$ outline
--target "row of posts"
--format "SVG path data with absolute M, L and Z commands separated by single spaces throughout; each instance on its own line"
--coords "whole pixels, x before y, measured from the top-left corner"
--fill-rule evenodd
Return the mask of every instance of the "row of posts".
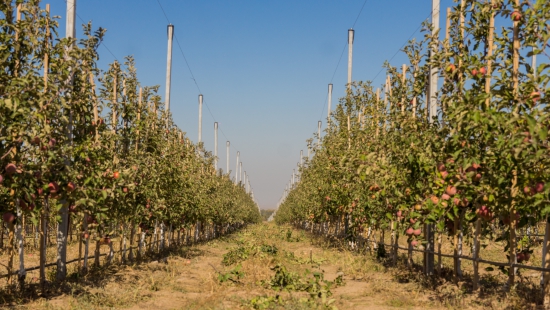
M 433 122 L 433 118 L 437 116 L 437 102 L 438 76 L 438 68 L 432 67 L 430 71 L 428 102 L 429 103 L 428 110 L 430 122 Z M 425 228 L 427 240 L 427 250 L 431 252 L 426 254 L 424 268 L 424 272 L 430 275 L 434 273 L 434 239 L 433 224 L 426 224 Z M 348 29 L 348 64 L 347 87 L 348 94 L 351 94 L 352 76 L 353 53 L 354 33 L 354 29 Z M 434 36 L 439 32 L 440 4 L 440 0 L 432 0 L 432 35 Z M 291 179 L 285 188 L 284 192 L 277 205 L 277 209 L 285 200 L 288 194 L 295 186 L 299 180 L 299 176 L 294 168 Z M 327 117 L 328 123 L 330 126 L 333 84 L 331 82 L 328 86 L 328 108 Z M 322 122 L 318 120 L 317 145 L 320 148 L 321 138 L 321 128 Z M 300 151 L 300 161 L 299 168 L 303 163 L 303 151 Z M 437 42 L 433 42 L 432 47 L 437 48 Z M 310 156 L 310 147 L 308 147 L 308 160 Z M 431 53 L 433 56 L 435 53 Z
M 67 207 L 63 207 L 60 211 L 61 219 L 57 233 L 57 271 L 56 278 L 60 280 L 66 278 L 67 273 L 66 264 L 66 247 L 68 220 L 68 212 Z M 170 112 L 171 79 L 174 26 L 170 23 L 167 28 L 168 41 L 167 56 L 166 84 L 165 97 L 166 111 Z M 66 16 L 66 38 L 76 38 L 75 28 L 77 0 L 66 0 L 67 7 Z M 203 96 L 199 94 L 199 142 L 202 142 L 202 106 Z M 235 172 L 235 183 L 243 182 L 242 167 L 242 162 L 238 162 L 240 153 L 238 151 L 237 158 L 239 173 Z M 218 161 L 217 134 L 218 124 L 216 121 L 215 126 L 215 159 L 214 163 L 216 170 Z M 252 193 L 248 176 L 244 171 L 245 177 L 243 183 L 247 193 Z M 230 142 L 227 140 L 227 159 L 226 170 L 229 174 L 229 150 Z M 70 127 L 68 131 L 69 138 L 72 136 Z M 49 9 L 49 5 L 46 7 Z

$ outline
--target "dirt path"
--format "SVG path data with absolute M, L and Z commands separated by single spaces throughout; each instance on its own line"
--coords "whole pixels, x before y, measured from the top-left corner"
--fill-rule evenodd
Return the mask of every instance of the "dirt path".
M 30 309 L 248 309 L 437 309 L 445 308 L 478 309 L 502 309 L 513 304 L 501 304 L 496 298 L 482 299 L 472 295 L 466 295 L 456 286 L 444 284 L 435 289 L 424 284 L 415 272 L 407 272 L 388 269 L 369 255 L 363 255 L 321 246 L 320 240 L 313 240 L 303 232 L 268 224 L 254 225 L 231 236 L 189 248 L 170 255 L 164 260 L 130 266 L 113 266 L 106 269 L 101 279 L 89 279 L 71 287 L 70 292 L 48 300 L 44 299 L 37 300 L 25 306 Z

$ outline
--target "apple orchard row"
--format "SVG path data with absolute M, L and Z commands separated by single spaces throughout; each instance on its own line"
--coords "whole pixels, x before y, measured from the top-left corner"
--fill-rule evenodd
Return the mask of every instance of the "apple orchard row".
M 424 38 L 420 41 L 412 41 L 403 49 L 410 63 L 399 68 L 386 64 L 387 78 L 381 92 L 369 82 L 354 82 L 333 113 L 320 146 L 316 148 L 314 157 L 300 169 L 300 181 L 290 192 L 275 215 L 276 222 L 294 222 L 327 223 L 346 226 L 346 237 L 353 239 L 371 229 L 389 230 L 397 234 L 392 241 L 396 243 L 399 236 L 404 236 L 412 246 L 428 245 L 424 230 L 425 224 L 434 225 L 436 236 L 447 236 L 458 255 L 458 245 L 470 238 L 478 258 L 481 239 L 502 241 L 511 266 L 518 262 L 529 260 L 533 250 L 532 240 L 517 240 L 517 231 L 546 220 L 549 210 L 549 183 L 550 173 L 548 84 L 550 80 L 547 48 L 550 37 L 550 28 L 538 25 L 548 25 L 550 7 L 543 1 L 465 1 L 452 8 L 448 17 L 450 28 L 440 30 L 445 33 L 445 40 L 435 40 L 427 24 Z M 441 81 L 437 93 L 437 117 L 428 118 L 427 90 L 431 68 L 436 68 Z M 512 283 L 515 272 L 509 272 Z M 494 27 L 495 22 L 503 27 Z
M 174 230 L 189 228 L 197 222 L 222 227 L 229 225 L 256 222 L 261 220 L 256 205 L 240 184 L 234 184 L 227 176 L 215 171 L 213 156 L 199 145 L 193 144 L 176 125 L 157 94 L 159 86 L 140 86 L 133 58 L 126 56 L 124 64 L 113 62 L 106 71 L 97 68 L 98 50 L 105 34 L 105 29 L 93 30 L 91 24 L 83 25 L 84 35 L 79 39 L 57 37 L 58 21 L 40 8 L 37 0 L 24 0 L 19 7 L 9 3 L 0 6 L 4 17 L 0 22 L 0 53 L 5 69 L 0 71 L 0 168 L 0 208 L 9 233 L 9 271 L 13 270 L 14 239 L 21 240 L 23 222 L 40 225 L 49 220 L 59 223 L 60 231 L 65 237 L 57 241 L 66 244 L 66 232 L 63 225 L 69 216 L 80 232 L 86 247 L 92 237 L 98 242 L 113 234 L 113 228 L 125 235 L 151 232 L 159 225 Z M 23 249 L 19 246 L 19 258 L 23 261 Z M 58 270 L 58 278 L 64 278 L 63 270 Z M 45 250 L 42 245 L 41 254 L 45 260 Z M 20 277 L 25 275 L 20 266 Z

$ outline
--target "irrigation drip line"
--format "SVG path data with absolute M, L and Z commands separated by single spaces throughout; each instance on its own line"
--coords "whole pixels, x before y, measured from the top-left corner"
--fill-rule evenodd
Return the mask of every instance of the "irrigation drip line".
M 512 264 L 508 263 L 490 261 L 479 258 L 475 258 L 467 256 L 461 255 L 457 255 L 441 253 L 424 249 L 405 248 L 405 247 L 393 245 L 382 243 L 378 241 L 370 239 L 361 238 L 363 242 L 368 242 L 375 243 L 379 245 L 383 245 L 391 248 L 395 248 L 403 250 L 424 253 L 432 254 L 444 257 L 451 258 L 458 258 L 487 264 L 495 266 L 504 267 L 521 268 L 526 269 L 543 272 L 550 272 L 550 268 L 546 268 L 526 265 L 517 263 Z
M 441 253 L 433 251 L 422 249 L 411 249 L 400 246 L 396 247 L 398 249 L 417 252 L 432 254 L 444 257 L 451 258 L 458 258 L 473 261 L 475 261 L 491 265 L 502 267 L 507 267 L 511 266 L 515 268 L 522 268 L 527 269 L 544 272 L 550 272 L 550 268 L 546 268 L 526 265 L 517 263 L 511 264 L 507 263 L 490 261 L 479 258 L 475 258 L 467 256 L 461 255 L 457 255 Z M 383 243 L 378 242 L 370 239 L 363 239 L 370 242 L 376 242 L 377 244 L 381 244 L 388 247 L 395 248 L 396 245 L 391 245 Z
M 143 248 L 145 253 L 149 252 L 146 248 L 157 244 L 163 242 L 163 240 L 156 240 L 149 243 L 144 242 Z M 139 244 L 138 246 L 128 247 L 125 249 L 120 249 L 111 253 L 114 254 L 121 253 L 127 251 L 129 252 L 132 249 L 139 249 Z M 0 275 L 0 279 L 8 277 L 12 275 L 17 275 L 19 272 L 19 270 L 15 270 L 10 273 Z M 84 256 L 80 258 L 76 258 L 68 261 L 64 264 L 69 264 L 83 260 L 84 260 Z M 40 269 L 40 266 L 25 268 L 25 272 L 33 271 Z M 57 266 L 57 261 L 52 263 L 44 264 L 44 268 L 50 267 Z M 112 254 L 110 253 L 104 253 L 99 255 L 99 257 L 107 256 Z M 200 243 L 205 240 L 198 240 L 196 241 L 191 241 L 191 243 Z M 95 258 L 95 254 L 87 257 L 88 260 Z M 181 243 L 180 242 L 180 246 L 190 245 L 185 242 Z M 165 239 L 164 242 L 167 243 L 167 239 Z M 171 245 L 167 248 L 173 247 Z M 185 236 L 183 239 L 185 240 Z M 172 244 L 172 242 L 168 243 Z

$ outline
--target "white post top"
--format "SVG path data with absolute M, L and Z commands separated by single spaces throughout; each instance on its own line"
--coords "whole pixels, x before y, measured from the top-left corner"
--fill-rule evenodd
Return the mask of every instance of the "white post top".
M 353 29 L 349 29 L 348 32 L 348 44 L 353 44 L 354 40 L 354 31 Z
M 172 39 L 173 37 L 173 35 L 174 25 L 170 24 L 167 27 L 167 34 L 169 39 Z
M 203 95 L 201 94 L 200 93 L 198 97 L 199 105 L 199 121 L 198 128 L 199 126 L 198 135 L 198 141 L 199 143 L 202 142 L 202 111 L 203 99 Z
M 66 30 L 66 37 L 69 38 L 74 38 L 75 36 L 75 27 L 76 7 L 76 0 L 67 0 L 67 9 Z

